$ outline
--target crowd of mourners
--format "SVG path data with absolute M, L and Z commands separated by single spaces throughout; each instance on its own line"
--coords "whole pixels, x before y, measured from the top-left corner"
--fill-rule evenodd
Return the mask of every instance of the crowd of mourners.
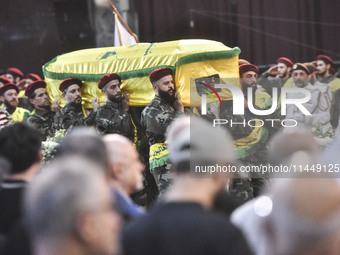
M 25 75 L 17 68 L 8 68 L 0 78 L 0 254 L 33 254 L 38 255 L 77 254 L 149 254 L 265 254 L 340 254 L 340 185 L 338 176 L 340 171 L 339 153 L 340 149 L 340 83 L 333 60 L 327 55 L 319 55 L 309 63 L 294 63 L 287 57 L 279 57 L 276 64 L 261 73 L 257 66 L 244 59 L 239 60 L 239 87 L 244 95 L 244 114 L 234 114 L 234 100 L 225 100 L 219 107 L 210 103 L 204 115 L 200 107 L 184 107 L 176 88 L 172 68 L 156 68 L 148 76 L 155 95 L 154 99 L 145 107 L 130 107 L 128 93 L 121 90 L 122 78 L 116 73 L 104 75 L 98 82 L 98 88 L 108 100 L 100 106 L 98 98 L 92 98 L 92 109 L 85 109 L 82 94 L 83 81 L 73 77 L 63 80 L 58 87 L 63 97 L 51 102 L 48 85 L 41 77 L 32 73 Z M 49 159 L 43 159 L 42 144 L 46 143 L 62 129 L 66 134 L 56 145 L 56 150 Z M 235 171 L 203 171 L 194 176 L 194 166 L 218 166 L 222 169 L 237 169 Z M 210 77 L 200 77 L 200 83 L 214 87 L 217 82 Z

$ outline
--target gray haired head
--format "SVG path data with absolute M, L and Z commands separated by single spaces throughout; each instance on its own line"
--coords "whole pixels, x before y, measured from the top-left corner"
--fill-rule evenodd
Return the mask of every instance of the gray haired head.
M 87 158 L 92 161 L 105 167 L 107 166 L 108 159 L 107 154 L 106 147 L 103 141 L 101 136 L 92 129 L 84 127 L 79 127 L 74 129 L 64 137 L 59 146 L 57 150 L 57 156 L 67 156 L 78 155 Z
M 25 207 L 25 218 L 31 235 L 34 241 L 38 240 L 42 240 L 52 246 L 57 244 L 64 238 L 71 235 L 76 230 L 77 219 L 81 212 L 88 211 L 93 211 L 99 207 L 98 196 L 98 185 L 106 181 L 103 168 L 84 158 L 76 157 L 69 157 L 56 160 L 39 174 L 36 179 L 29 188 L 25 198 L 24 209 Z
M 168 143 L 169 154 L 171 162 L 176 165 L 183 162 L 198 163 L 232 163 L 236 161 L 236 156 L 233 147 L 232 139 L 229 133 L 224 129 L 220 127 L 214 127 L 205 120 L 194 116 L 185 116 L 174 121 L 169 127 L 166 135 Z

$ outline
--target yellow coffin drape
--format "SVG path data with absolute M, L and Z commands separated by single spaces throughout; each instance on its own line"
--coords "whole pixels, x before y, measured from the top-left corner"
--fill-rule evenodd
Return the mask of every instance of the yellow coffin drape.
M 196 87 L 192 78 L 198 78 L 218 74 L 221 79 L 221 83 L 223 83 L 223 78 L 235 78 L 239 77 L 238 70 L 238 57 L 240 50 L 238 47 L 230 48 L 219 42 L 208 40 L 201 40 L 192 39 L 188 40 L 181 40 L 158 43 L 140 43 L 135 45 L 129 46 L 98 48 L 75 51 L 58 56 L 43 66 L 43 72 L 48 85 L 47 89 L 52 101 L 58 98 L 60 98 L 61 94 L 58 88 L 61 81 L 67 78 L 76 78 L 80 79 L 85 83 L 82 89 L 85 108 L 91 108 L 91 98 L 99 96 L 101 104 L 107 100 L 102 93 L 97 87 L 97 82 L 103 75 L 111 73 L 118 73 L 122 78 L 122 90 L 127 90 L 130 94 L 130 105 L 135 106 L 145 106 L 154 98 L 154 92 L 152 86 L 148 78 L 149 74 L 155 69 L 161 67 L 170 67 L 174 72 L 175 76 L 176 89 L 179 94 L 182 101 L 185 106 L 193 106 L 200 105 L 201 99 L 196 91 Z M 223 91 L 219 93 L 222 100 L 227 100 L 231 98 L 228 90 Z M 212 103 L 212 99 L 208 97 L 208 103 Z M 62 101 L 62 106 L 66 103 Z

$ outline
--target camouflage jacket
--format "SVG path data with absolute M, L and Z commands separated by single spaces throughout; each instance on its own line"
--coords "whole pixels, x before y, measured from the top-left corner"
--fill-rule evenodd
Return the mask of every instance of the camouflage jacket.
M 77 126 L 90 126 L 94 125 L 95 118 L 96 114 L 96 112 L 91 112 L 86 119 L 81 106 L 82 105 L 76 105 L 72 103 L 69 103 L 63 108 L 58 112 L 55 114 L 53 127 L 55 131 L 62 129 L 64 129 L 68 131 Z
M 115 103 L 108 100 L 105 104 L 98 108 L 95 120 L 95 126 L 97 130 L 100 134 L 104 134 L 117 133 L 125 136 L 133 140 L 134 133 L 132 132 L 134 131 L 130 115 L 129 113 L 122 110 L 121 104 Z
M 39 130 L 42 135 L 42 139 L 45 141 L 48 136 L 53 136 L 54 134 L 53 124 L 54 120 L 55 112 L 51 111 L 45 112 L 43 112 L 37 109 L 35 109 L 35 111 L 32 115 L 31 114 L 27 120 L 28 125 L 38 130 Z
M 161 101 L 160 97 L 156 96 L 145 108 L 142 113 L 141 122 L 142 126 L 146 129 L 146 133 L 149 141 L 149 144 L 152 145 L 156 143 L 161 143 L 165 142 L 165 133 L 167 128 L 176 117 L 184 113 L 175 110 L 173 106 L 168 104 Z

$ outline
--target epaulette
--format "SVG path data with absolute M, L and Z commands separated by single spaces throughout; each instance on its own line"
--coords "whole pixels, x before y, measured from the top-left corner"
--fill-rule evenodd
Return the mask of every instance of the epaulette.
M 151 106 L 157 108 L 160 104 L 161 103 L 157 100 L 153 100 L 150 105 Z

